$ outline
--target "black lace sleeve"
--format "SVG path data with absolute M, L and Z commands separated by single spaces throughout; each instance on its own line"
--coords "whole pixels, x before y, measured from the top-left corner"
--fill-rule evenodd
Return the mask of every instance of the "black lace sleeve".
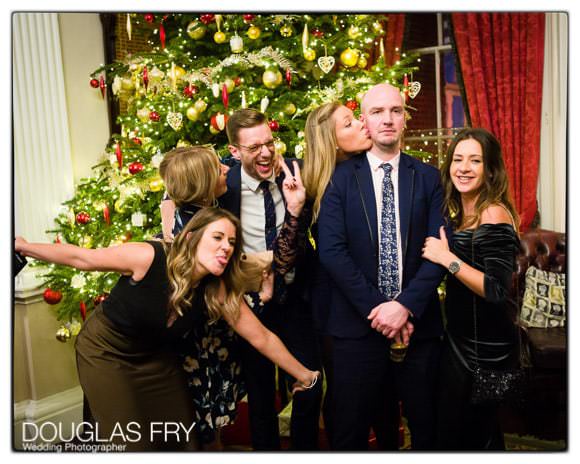
M 506 301 L 509 297 L 516 256 L 519 248 L 519 240 L 516 233 L 511 225 L 505 224 L 483 224 L 476 231 L 473 238 L 477 253 L 479 255 L 477 259 L 483 267 L 485 300 L 491 303 L 500 303 Z
M 273 268 L 277 274 L 283 276 L 293 269 L 297 257 L 304 248 L 309 220 L 309 215 L 306 206 L 304 206 L 301 216 L 297 218 L 286 212 L 284 222 L 275 242 L 273 250 Z

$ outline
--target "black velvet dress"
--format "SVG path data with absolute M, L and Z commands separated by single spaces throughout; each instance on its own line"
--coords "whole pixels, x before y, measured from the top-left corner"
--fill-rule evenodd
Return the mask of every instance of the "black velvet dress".
M 483 368 L 503 369 L 513 367 L 517 360 L 517 332 L 509 313 L 511 280 L 519 244 L 518 236 L 510 224 L 484 224 L 475 229 L 460 230 L 454 233 L 452 251 L 464 262 L 484 273 L 484 285 L 485 299 L 477 296 L 456 278 L 450 275 L 447 279 L 445 307 L 446 327 L 446 338 L 441 364 L 438 398 L 438 449 L 451 450 L 504 449 L 503 438 L 497 418 L 497 408 L 488 406 L 474 406 L 469 403 L 472 384 L 471 370 L 477 365 Z M 474 307 L 477 318 L 474 322 Z

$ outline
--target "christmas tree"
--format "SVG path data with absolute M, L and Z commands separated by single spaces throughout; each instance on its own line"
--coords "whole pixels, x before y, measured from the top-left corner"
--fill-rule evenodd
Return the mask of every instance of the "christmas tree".
M 147 239 L 160 232 L 160 204 L 164 187 L 157 170 L 164 153 L 177 146 L 211 143 L 222 157 L 228 155 L 225 125 L 229 114 L 240 108 L 253 107 L 265 113 L 276 140 L 276 150 L 285 156 L 301 157 L 304 145 L 303 130 L 308 112 L 323 103 L 337 99 L 357 113 L 363 93 L 372 85 L 387 81 L 410 93 L 406 76 L 416 69 L 413 57 L 403 55 L 393 66 L 386 66 L 381 39 L 387 26 L 385 15 L 352 15 L 322 14 L 300 15 L 222 14 L 157 14 L 127 14 L 127 34 L 138 28 L 149 28 L 151 52 L 130 55 L 122 62 L 116 62 L 96 70 L 89 79 L 94 92 L 111 92 L 125 103 L 127 110 L 119 118 L 122 133 L 113 135 L 105 150 L 105 157 L 93 168 L 94 176 L 80 181 L 74 197 L 65 203 L 65 211 L 56 218 L 55 240 L 90 248 L 94 248 Z M 56 305 L 57 316 L 64 324 L 56 335 L 59 340 L 64 340 L 77 333 L 87 312 L 103 300 L 118 278 L 118 274 L 77 271 L 63 266 L 49 265 L 43 277 L 46 285 L 45 300 Z

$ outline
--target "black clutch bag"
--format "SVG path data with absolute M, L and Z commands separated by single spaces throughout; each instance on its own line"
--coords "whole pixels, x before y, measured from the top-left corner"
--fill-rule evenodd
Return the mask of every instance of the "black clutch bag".
M 28 262 L 25 257 L 18 252 L 14 251 L 13 266 L 13 277 L 16 277 L 21 270 L 26 266 Z

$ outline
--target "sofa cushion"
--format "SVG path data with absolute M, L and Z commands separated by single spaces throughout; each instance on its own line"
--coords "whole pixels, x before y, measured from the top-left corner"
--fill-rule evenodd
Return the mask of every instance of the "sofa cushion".
M 520 316 L 521 324 L 528 327 L 548 328 L 559 327 L 564 327 L 566 323 L 566 275 L 563 273 L 558 273 L 541 270 L 531 265 L 526 272 L 525 285 L 525 289 Z
M 566 347 L 567 343 L 566 336 L 566 329 L 561 326 L 556 328 L 528 328 L 526 332 L 529 346 L 532 365 L 537 368 L 542 368 L 553 369 L 566 367 Z

